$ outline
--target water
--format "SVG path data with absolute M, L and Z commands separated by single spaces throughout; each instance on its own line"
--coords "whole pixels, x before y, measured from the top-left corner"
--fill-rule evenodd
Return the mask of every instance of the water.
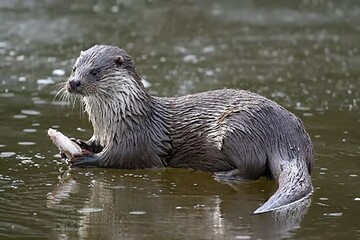
M 360 113 L 360 59 L 359 46 L 360 6 L 356 0 L 341 1 L 226 1 L 92 1 L 82 2 L 46 0 L 18 1 L 2 0 L 0 4 L 0 164 L 0 238 L 22 238 L 26 237 L 60 239 L 97 238 L 134 239 L 276 239 L 280 238 L 333 239 L 360 239 L 358 217 L 360 210 L 359 180 L 360 176 Z M 159 96 L 173 96 L 226 87 L 248 89 L 271 98 L 302 118 L 314 144 L 316 155 L 316 164 L 312 175 L 315 191 L 310 201 L 305 201 L 290 212 L 251 216 L 251 212 L 268 198 L 277 186 L 263 178 L 257 181 L 226 184 L 215 181 L 210 174 L 184 169 L 139 170 L 135 171 L 104 169 L 77 169 L 69 171 L 46 135 L 48 127 L 58 127 L 66 134 L 86 139 L 92 135 L 92 129 L 79 105 L 67 106 L 55 99 L 54 82 L 65 81 L 79 52 L 97 43 L 111 44 L 123 47 L 135 58 L 138 70 L 151 85 L 148 91 Z

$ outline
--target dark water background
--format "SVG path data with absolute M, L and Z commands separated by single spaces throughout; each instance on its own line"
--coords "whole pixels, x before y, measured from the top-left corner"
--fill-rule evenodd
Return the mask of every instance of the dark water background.
M 0 239 L 14 238 L 91 239 L 360 239 L 360 111 L 360 4 L 359 0 L 329 1 L 322 0 L 284 1 L 250 0 L 234 1 L 132 1 L 128 0 L 108 1 L 0 0 Z M 315 190 L 310 203 L 291 213 L 250 216 L 251 212 L 268 198 L 277 186 L 264 178 L 257 181 L 228 184 L 216 182 L 210 174 L 183 169 L 143 170 L 134 171 L 103 169 L 77 169 L 69 171 L 64 163 L 56 156 L 57 151 L 46 135 L 48 127 L 57 127 L 66 134 L 86 139 L 92 135 L 92 129 L 79 104 L 69 107 L 54 98 L 56 92 L 53 83 L 65 80 L 78 53 L 97 43 L 117 45 L 125 49 L 135 58 L 138 70 L 151 85 L 148 91 L 159 96 L 181 95 L 219 88 L 237 88 L 248 89 L 273 99 L 300 117 L 312 138 L 316 154 L 316 164 L 312 176 Z

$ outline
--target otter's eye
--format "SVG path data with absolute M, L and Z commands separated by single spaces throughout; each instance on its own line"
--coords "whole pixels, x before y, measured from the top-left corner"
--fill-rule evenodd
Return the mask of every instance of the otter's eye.
M 124 58 L 122 56 L 118 56 L 114 58 L 114 61 L 116 65 L 121 66 L 124 64 Z
M 74 65 L 72 68 L 72 73 L 74 73 L 76 71 L 76 67 Z
M 89 75 L 96 76 L 99 74 L 99 69 L 91 69 L 89 73 L 91 74 Z

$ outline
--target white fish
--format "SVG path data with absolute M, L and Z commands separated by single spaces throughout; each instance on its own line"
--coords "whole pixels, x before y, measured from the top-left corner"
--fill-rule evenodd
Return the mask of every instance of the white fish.
M 66 136 L 59 131 L 51 128 L 49 128 L 47 133 L 50 137 L 52 141 L 57 147 L 60 150 L 65 154 L 68 159 L 73 160 L 75 154 L 81 154 L 82 152 L 82 150 L 80 146 L 71 140 Z

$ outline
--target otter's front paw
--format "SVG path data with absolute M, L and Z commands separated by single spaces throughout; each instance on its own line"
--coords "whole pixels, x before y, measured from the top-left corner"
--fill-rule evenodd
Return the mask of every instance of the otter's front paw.
M 86 150 L 83 150 L 83 152 L 81 154 L 75 155 L 73 160 L 70 161 L 70 166 L 73 167 L 87 168 L 94 167 L 99 167 L 100 165 L 100 157 L 93 153 Z
M 69 139 L 71 140 L 81 147 L 81 149 L 86 149 L 84 150 L 92 151 L 92 148 L 87 142 L 80 139 L 72 138 Z

